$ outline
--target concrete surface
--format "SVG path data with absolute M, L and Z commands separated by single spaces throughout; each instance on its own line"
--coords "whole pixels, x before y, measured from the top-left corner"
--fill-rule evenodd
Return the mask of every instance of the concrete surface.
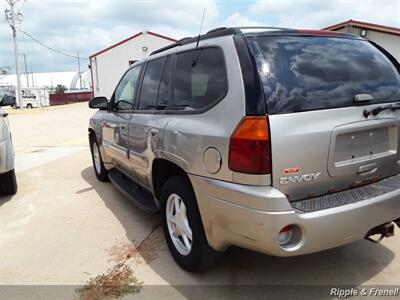
M 261 285 L 347 285 L 352 286 L 367 285 L 400 285 L 400 237 L 397 235 L 378 244 L 362 241 L 338 248 L 306 256 L 287 258 L 276 258 L 236 248 L 229 249 L 221 258 L 221 262 L 214 269 L 198 274 L 190 274 L 180 269 L 175 263 L 169 253 L 164 242 L 157 215 L 149 215 L 141 211 L 120 194 L 111 184 L 97 181 L 92 168 L 89 148 L 87 144 L 87 122 L 93 111 L 88 109 L 86 103 L 80 103 L 46 109 L 17 112 L 9 110 L 16 153 L 16 167 L 19 190 L 16 196 L 0 198 L 0 285 L 82 285 L 90 278 L 102 273 L 129 254 L 133 255 L 129 262 L 138 279 L 146 285 Z M 172 297 L 178 295 L 183 298 L 190 298 L 192 289 L 172 288 Z M 134 248 L 145 239 L 140 247 Z

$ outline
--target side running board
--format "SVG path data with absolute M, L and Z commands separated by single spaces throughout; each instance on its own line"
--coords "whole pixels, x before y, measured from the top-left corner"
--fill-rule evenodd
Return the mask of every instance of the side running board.
M 152 195 L 145 190 L 141 188 L 133 182 L 123 174 L 114 168 L 115 169 L 110 170 L 108 174 L 110 180 L 120 191 L 123 194 L 138 207 L 144 211 L 150 213 L 158 213 L 159 210 Z

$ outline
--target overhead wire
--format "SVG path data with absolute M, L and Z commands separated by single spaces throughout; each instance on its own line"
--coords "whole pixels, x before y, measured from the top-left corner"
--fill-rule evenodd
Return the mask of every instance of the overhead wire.
M 21 34 L 22 33 L 37 43 L 50 50 L 57 53 L 71 58 L 83 60 L 87 60 L 87 58 L 75 56 L 56 49 L 50 46 L 49 46 L 43 42 L 38 39 L 27 33 L 21 29 L 20 30 Z

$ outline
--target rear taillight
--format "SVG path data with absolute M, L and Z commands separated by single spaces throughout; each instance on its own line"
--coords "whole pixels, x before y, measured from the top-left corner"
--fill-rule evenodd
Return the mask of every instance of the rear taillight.
M 271 174 L 271 159 L 270 142 L 268 118 L 265 116 L 246 116 L 240 123 L 235 130 L 230 139 L 229 160 L 229 167 L 232 171 L 250 174 Z

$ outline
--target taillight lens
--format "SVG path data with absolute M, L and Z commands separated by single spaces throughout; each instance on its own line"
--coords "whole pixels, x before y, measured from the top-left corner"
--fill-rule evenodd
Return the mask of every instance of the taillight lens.
M 250 174 L 271 174 L 271 158 L 269 128 L 268 120 L 267 116 L 246 116 L 240 123 L 232 135 L 230 140 L 229 163 L 229 167 L 232 171 Z

